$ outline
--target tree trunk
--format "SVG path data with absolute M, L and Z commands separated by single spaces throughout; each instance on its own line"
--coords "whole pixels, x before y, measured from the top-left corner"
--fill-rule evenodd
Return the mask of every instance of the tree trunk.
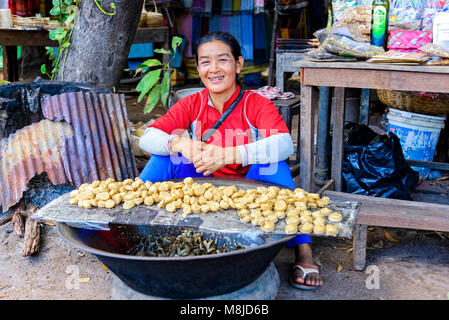
M 66 58 L 62 55 L 58 77 L 59 81 L 73 81 L 90 82 L 97 86 L 111 90 L 118 86 L 123 70 L 126 66 L 127 57 L 138 25 L 143 5 L 143 0 L 103 0 L 103 10 L 112 13 L 111 2 L 115 3 L 117 13 L 113 16 L 102 13 L 93 0 L 84 0 L 81 4 L 79 15 L 74 27 L 70 46 Z

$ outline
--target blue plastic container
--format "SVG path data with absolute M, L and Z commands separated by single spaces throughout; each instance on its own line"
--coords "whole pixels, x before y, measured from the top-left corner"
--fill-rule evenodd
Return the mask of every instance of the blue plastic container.
M 424 115 L 390 108 L 387 113 L 388 125 L 387 130 L 395 134 L 399 137 L 404 156 L 407 159 L 423 161 L 433 161 L 435 151 L 441 130 L 445 124 L 445 117 Z M 427 177 L 430 172 L 430 168 L 412 167 L 414 170 L 419 172 L 420 176 Z

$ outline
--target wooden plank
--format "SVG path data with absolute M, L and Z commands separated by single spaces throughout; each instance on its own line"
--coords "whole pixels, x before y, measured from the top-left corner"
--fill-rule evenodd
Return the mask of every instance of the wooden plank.
M 447 83 L 449 83 L 449 73 L 431 73 L 382 70 L 335 69 L 315 68 L 303 68 L 303 84 L 310 86 L 322 86 L 339 87 L 356 88 L 383 89 L 405 91 L 418 91 L 439 92 L 446 93 L 448 89 Z
M 49 39 L 48 30 L 28 30 L 6 29 L 0 29 L 0 45 L 15 46 L 52 46 L 57 47 L 59 42 Z M 152 28 L 138 28 L 132 43 L 161 43 L 168 42 L 169 36 L 168 27 L 156 27 Z
M 301 86 L 301 97 L 300 120 L 300 145 L 297 147 L 300 148 L 300 168 L 299 187 L 309 192 L 313 192 L 313 163 L 314 131 L 314 91 L 312 86 Z
M 169 32 L 168 27 L 154 27 L 152 28 L 138 28 L 134 37 L 133 42 L 134 43 L 163 43 L 167 42 L 168 44 L 169 36 Z
M 344 151 L 344 127 L 345 105 L 345 88 L 339 87 L 334 88 L 334 95 L 335 99 L 331 114 L 333 127 L 332 144 L 332 156 L 331 173 L 331 177 L 335 182 L 335 191 L 342 191 L 342 163 Z
M 292 67 L 301 68 L 313 68 L 336 69 L 349 69 L 372 70 L 397 71 L 413 72 L 436 73 L 440 74 L 445 73 L 449 74 L 449 66 L 431 66 L 419 65 L 415 66 L 411 65 L 380 64 L 363 62 L 316 62 L 308 60 L 304 55 L 303 57 L 293 62 L 292 63 Z
M 5 29 L 0 29 L 0 44 L 8 46 L 58 46 L 58 42 L 53 40 L 49 40 L 48 31 L 46 30 L 27 30 Z
M 0 29 L 0 43 L 3 47 L 3 64 L 4 68 L 3 72 L 5 80 L 12 82 L 19 80 L 17 57 L 14 57 L 14 50 L 17 55 L 17 46 L 47 46 L 56 47 L 60 44 L 56 41 L 49 39 L 49 30 L 28 30 L 6 29 Z M 153 28 L 138 28 L 132 43 L 162 43 L 162 47 L 167 50 L 169 50 L 169 34 L 168 27 L 157 27 Z M 163 63 L 169 63 L 169 55 L 163 55 Z
M 407 163 L 411 166 L 419 167 L 430 168 L 437 170 L 449 171 L 449 165 L 448 163 L 438 162 L 423 161 L 408 159 L 406 159 Z
M 322 194 L 336 200 L 359 201 L 361 205 L 357 221 L 358 224 L 373 226 L 391 227 L 411 229 L 440 231 L 449 232 L 449 204 L 446 205 L 420 202 L 394 199 L 389 199 L 373 197 L 352 194 L 330 191 L 326 191 Z

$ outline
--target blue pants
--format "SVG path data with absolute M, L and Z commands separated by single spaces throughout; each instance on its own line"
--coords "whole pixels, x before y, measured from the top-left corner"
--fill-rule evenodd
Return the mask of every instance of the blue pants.
M 154 182 L 172 179 L 179 179 L 189 177 L 204 177 L 203 173 L 197 173 L 193 164 L 188 162 L 188 160 L 180 155 L 175 160 L 177 161 L 171 161 L 170 156 L 166 156 L 152 155 L 139 177 L 143 181 L 150 181 Z M 290 168 L 284 160 L 275 164 L 258 165 L 251 165 L 250 169 L 244 178 L 274 183 L 291 188 L 297 188 L 292 177 L 291 178 Z M 311 238 L 306 235 L 299 235 L 287 242 L 287 247 L 291 247 L 297 245 L 307 243 L 311 243 Z

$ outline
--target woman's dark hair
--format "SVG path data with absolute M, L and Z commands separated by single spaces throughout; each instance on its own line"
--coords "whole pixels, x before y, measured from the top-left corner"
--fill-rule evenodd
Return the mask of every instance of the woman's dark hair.
M 195 55 L 195 60 L 198 64 L 198 49 L 202 44 L 216 40 L 222 41 L 227 44 L 230 48 L 233 55 L 236 61 L 241 55 L 241 47 L 239 43 L 230 33 L 226 32 L 216 31 L 218 32 L 212 32 L 205 35 L 198 40 L 194 46 L 193 51 Z

